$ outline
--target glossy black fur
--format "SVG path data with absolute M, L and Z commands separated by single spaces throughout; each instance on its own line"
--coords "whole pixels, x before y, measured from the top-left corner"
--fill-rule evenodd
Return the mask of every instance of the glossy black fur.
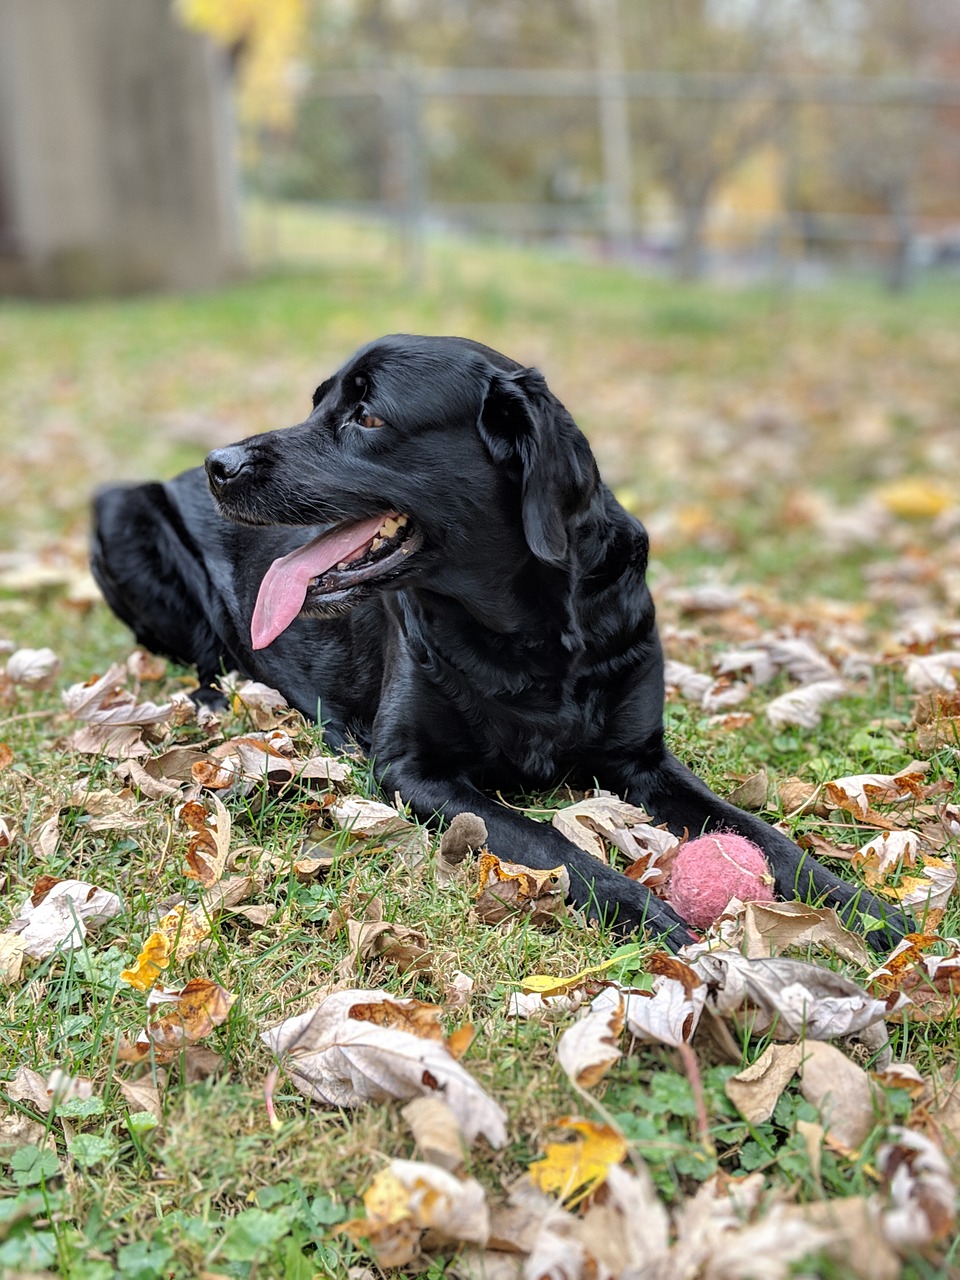
M 354 737 L 371 753 L 386 794 L 397 792 L 424 820 L 469 810 L 484 817 L 492 851 L 532 866 L 568 865 L 573 900 L 630 928 L 643 923 L 678 946 L 690 937 L 671 908 L 619 873 L 598 863 L 555 831 L 491 799 L 490 793 L 596 782 L 641 806 L 677 833 L 727 828 L 745 834 L 766 850 L 780 896 L 816 899 L 888 920 L 871 940 L 885 946 L 905 927 L 902 918 L 826 870 L 775 829 L 721 800 L 664 747 L 663 663 L 646 576 L 646 532 L 601 482 L 587 441 L 538 373 L 466 339 L 393 336 L 364 347 L 315 393 L 313 412 L 304 423 L 213 452 L 205 465 L 164 484 L 111 489 L 98 495 L 93 567 L 107 600 L 143 645 L 197 668 L 204 691 L 222 670 L 235 669 L 277 688 L 306 715 L 321 718 L 334 747 Z M 267 565 L 328 525 L 392 510 L 408 513 L 425 542 L 394 580 L 376 585 L 333 617 L 300 617 L 265 650 L 252 651 L 248 631 L 258 588 Z M 360 425 L 365 414 L 384 420 L 378 429 Z

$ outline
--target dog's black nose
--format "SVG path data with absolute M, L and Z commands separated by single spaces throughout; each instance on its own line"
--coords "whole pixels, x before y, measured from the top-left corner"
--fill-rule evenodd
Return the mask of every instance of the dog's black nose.
M 204 461 L 209 484 L 216 493 L 236 477 L 248 464 L 247 452 L 242 446 L 234 445 L 212 451 Z

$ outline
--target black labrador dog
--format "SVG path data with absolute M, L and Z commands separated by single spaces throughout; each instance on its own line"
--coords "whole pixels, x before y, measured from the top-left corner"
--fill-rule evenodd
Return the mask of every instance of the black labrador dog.
M 818 900 L 885 921 L 869 935 L 876 946 L 887 946 L 906 928 L 902 917 L 824 868 L 771 826 L 719 799 L 665 748 L 663 659 L 646 579 L 648 535 L 602 483 L 587 441 L 539 373 L 474 342 L 457 338 L 392 335 L 364 347 L 316 390 L 307 421 L 213 451 L 204 464 L 167 483 L 108 489 L 97 497 L 92 568 L 109 604 L 146 647 L 197 668 L 203 700 L 219 672 L 236 669 L 279 690 L 306 715 L 322 720 L 329 745 L 358 741 L 371 754 L 384 791 L 399 794 L 423 820 L 471 811 L 484 819 L 492 852 L 537 868 L 567 865 L 573 901 L 625 929 L 644 926 L 676 947 L 691 939 L 687 927 L 665 902 L 569 842 L 556 830 L 491 799 L 489 792 L 600 782 L 678 833 L 725 829 L 743 834 L 765 849 L 780 897 Z

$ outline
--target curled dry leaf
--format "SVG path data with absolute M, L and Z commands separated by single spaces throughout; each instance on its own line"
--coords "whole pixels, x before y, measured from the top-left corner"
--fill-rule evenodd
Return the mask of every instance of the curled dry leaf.
M 854 814 L 861 818 L 866 818 L 874 804 L 894 804 L 913 799 L 922 799 L 925 794 L 923 770 L 926 766 L 912 766 L 894 775 L 870 774 L 847 776 L 827 782 L 824 787 L 825 799 L 834 807 Z
M 180 989 L 153 988 L 148 998 L 148 1010 L 170 1004 L 175 1006 L 175 1011 L 160 1018 L 152 1018 L 132 1043 L 121 1038 L 117 1056 L 124 1061 L 138 1061 L 151 1054 L 157 1062 L 168 1062 L 179 1056 L 185 1048 L 204 1038 L 225 1021 L 237 997 L 213 981 L 198 978 L 192 980 Z
M 892 1015 L 892 1020 L 901 1021 L 905 1016 L 912 1022 L 944 1021 L 956 1017 L 960 1008 L 960 958 L 954 945 L 953 954 L 946 956 L 917 956 L 912 963 L 894 968 L 890 961 L 870 976 L 877 980 L 877 985 L 883 992 L 897 992 L 909 1000 L 909 1005 Z
M 230 701 L 234 714 L 247 713 L 260 730 L 273 729 L 284 720 L 289 719 L 291 709 L 280 692 L 262 683 L 243 678 L 236 672 L 231 672 L 219 678 L 217 684 Z
M 647 968 L 654 976 L 651 992 L 620 990 L 625 1000 L 625 1020 L 628 1031 L 638 1039 L 676 1046 L 689 1043 L 695 1030 L 706 1000 L 706 989 L 694 969 L 677 958 L 663 953 L 655 953 L 647 960 Z M 611 998 L 613 988 L 607 988 L 592 1002 L 594 1008 Z
M 427 945 L 426 936 L 423 930 L 383 920 L 383 902 L 374 896 L 365 906 L 362 919 L 353 918 L 346 910 L 336 910 L 332 913 L 328 928 L 328 936 L 335 936 L 345 927 L 348 937 L 348 951 L 338 967 L 338 975 L 345 980 L 354 976 L 363 961 L 372 958 L 381 958 L 395 965 L 403 972 L 428 970 L 432 961 L 432 953 Z
M 805 814 L 815 814 L 822 817 L 829 816 L 830 807 L 821 800 L 822 786 L 805 782 L 800 778 L 793 776 L 782 780 L 777 786 L 779 797 L 785 816 L 790 817 Z
M 728 802 L 740 808 L 752 811 L 758 811 L 766 807 L 769 782 L 768 774 L 763 769 L 742 780 L 727 797 Z
M 82 881 L 69 879 L 55 882 L 36 902 L 31 894 L 20 905 L 18 919 L 12 923 L 8 932 L 18 934 L 20 952 L 34 959 L 44 959 L 58 950 L 74 950 L 82 946 L 88 928 L 105 922 L 119 914 L 123 907 L 117 895 Z
M 847 688 L 844 681 L 837 679 L 820 680 L 784 694 L 770 702 L 764 711 L 771 724 L 778 728 L 788 725 L 797 725 L 804 728 L 813 729 L 819 724 L 824 707 L 845 695 Z
M 179 814 L 180 819 L 192 832 L 184 872 L 187 877 L 198 881 L 207 888 L 221 879 L 228 863 L 231 833 L 231 819 L 228 811 L 216 795 L 212 795 L 210 799 L 214 808 L 214 816 L 210 816 L 202 804 L 192 801 L 183 805 Z
M 562 1014 L 575 1011 L 582 1006 L 585 996 L 582 990 L 573 990 L 554 995 L 544 995 L 537 992 L 520 991 L 511 994 L 507 1009 L 508 1016 L 524 1019 L 554 1014 Z
M 402 1115 L 410 1127 L 415 1143 L 426 1161 L 452 1172 L 460 1168 L 464 1161 L 466 1152 L 460 1128 L 453 1113 L 444 1101 L 439 1096 L 423 1096 L 415 1098 L 402 1109 Z
M 645 811 L 622 800 L 611 793 L 601 790 L 593 796 L 558 810 L 553 815 L 552 824 L 569 839 L 602 862 L 609 862 L 608 845 L 624 854 L 633 863 L 642 858 L 645 865 L 656 860 L 655 854 L 676 848 L 679 844 L 678 838 L 661 828 L 653 826 Z M 636 871 L 632 878 L 639 878 Z
M 48 648 L 32 649 L 17 649 L 7 661 L 5 672 L 7 678 L 12 684 L 36 690 L 47 689 L 52 685 L 59 670 L 60 662 L 54 651 Z
M 405 864 L 411 867 L 419 865 L 426 857 L 430 844 L 430 836 L 426 829 L 410 821 L 395 807 L 351 794 L 338 800 L 330 806 L 330 812 L 337 826 L 348 832 L 352 840 L 365 840 L 376 839 L 383 842 L 385 847 L 400 854 Z
M 944 910 L 957 887 L 957 872 L 954 860 L 934 856 L 925 850 L 922 836 L 914 831 L 885 831 L 864 845 L 853 858 L 854 864 L 862 868 L 866 885 L 874 891 L 922 911 Z M 908 875 L 901 873 L 902 865 L 917 866 L 919 861 L 918 874 Z
M 123 970 L 120 975 L 121 980 L 141 991 L 149 990 L 168 966 L 176 960 L 182 960 L 196 951 L 201 943 L 211 932 L 210 922 L 205 915 L 193 913 L 185 904 L 180 904 L 160 919 L 156 929 L 145 941 L 133 968 Z
M 621 997 L 615 1007 L 610 1004 L 593 1009 L 563 1033 L 557 1047 L 558 1060 L 569 1078 L 581 1088 L 590 1088 L 599 1082 L 609 1069 L 621 1056 L 618 1041 L 624 1025 L 624 1002 Z
M 744 910 L 744 951 L 748 958 L 770 957 L 777 951 L 796 946 L 819 945 L 867 969 L 872 959 L 863 939 L 846 928 L 840 920 L 834 908 L 815 908 L 799 902 L 752 902 L 746 904 Z
M 438 1008 L 415 1000 L 399 1000 L 380 991 L 348 990 L 331 993 L 319 1006 L 261 1033 L 261 1038 L 283 1062 L 294 1084 L 304 1095 L 336 1106 L 355 1107 L 371 1101 L 404 1100 L 440 1093 L 455 1115 L 468 1144 L 482 1133 L 495 1148 L 506 1142 L 505 1114 L 455 1059 L 443 1038 Z
M 937 1146 L 923 1134 L 905 1128 L 893 1127 L 889 1130 L 891 1141 L 877 1152 L 877 1165 L 883 1181 L 883 1189 L 878 1198 L 880 1226 L 886 1239 L 902 1254 L 947 1240 L 953 1233 L 956 1223 L 956 1190 L 947 1161 Z
M 956 672 L 960 671 L 960 651 L 953 650 L 912 658 L 907 664 L 905 678 L 908 686 L 920 694 L 939 690 L 949 693 L 955 691 L 958 687 Z
M 665 686 L 668 692 L 675 690 L 685 699 L 701 705 L 705 696 L 714 684 L 714 680 L 711 675 L 699 672 L 692 667 L 684 663 L 668 659 L 665 664 L 664 675 Z
M 627 1143 L 621 1134 L 610 1126 L 576 1118 L 565 1118 L 557 1122 L 557 1126 L 573 1134 L 570 1140 L 546 1144 L 545 1155 L 529 1166 L 528 1173 L 531 1182 L 542 1191 L 553 1194 L 567 1203 L 576 1203 L 593 1193 L 605 1181 L 610 1168 L 621 1163 L 627 1155 Z
M 419 1252 L 421 1238 L 427 1231 L 438 1245 L 461 1241 L 485 1245 L 489 1234 L 489 1213 L 483 1188 L 472 1178 L 461 1179 L 434 1165 L 404 1160 L 394 1160 L 376 1176 L 364 1197 L 367 1218 L 349 1221 L 337 1228 L 357 1242 L 366 1241 L 381 1267 L 406 1266 Z
M 265 782 L 279 787 L 296 780 L 319 780 L 327 782 L 342 782 L 350 777 L 349 767 L 343 762 L 318 754 L 304 760 L 297 757 L 293 740 L 281 729 L 277 728 L 269 732 L 253 733 L 229 739 L 215 747 L 203 758 L 192 764 L 192 777 L 197 784 L 211 790 L 233 789 L 245 794 L 255 785 Z
M 67 712 L 76 719 L 86 721 L 93 725 L 138 726 L 157 724 L 168 718 L 171 708 L 169 703 L 158 705 L 151 702 L 138 703 L 135 693 L 125 688 L 128 674 L 124 664 L 114 664 L 103 676 L 82 684 L 74 684 L 64 691 L 62 696 Z
M 735 1015 L 745 1023 L 753 1035 L 773 1030 L 781 1038 L 802 1038 L 824 1040 L 859 1033 L 889 1017 L 906 1002 L 894 992 L 877 1000 L 846 977 L 811 964 L 786 958 L 748 959 L 733 950 L 701 955 L 692 966 L 705 985 L 708 1008 L 724 1016 Z
M 485 853 L 480 856 L 478 864 L 478 886 L 474 908 L 477 915 L 484 923 L 495 924 L 515 914 L 525 914 L 535 926 L 553 925 L 565 912 L 565 900 L 569 890 L 569 873 L 564 866 L 548 869 L 529 868 L 517 863 L 502 861 L 494 855 Z

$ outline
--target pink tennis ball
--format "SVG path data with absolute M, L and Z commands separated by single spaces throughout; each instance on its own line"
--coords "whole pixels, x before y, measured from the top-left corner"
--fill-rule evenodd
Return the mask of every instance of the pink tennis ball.
M 681 847 L 673 864 L 667 898 L 671 906 L 695 929 L 706 929 L 720 916 L 730 899 L 735 897 L 745 901 L 772 901 L 774 897 L 770 870 L 762 850 L 749 839 L 730 832 L 718 832 L 690 841 Z

